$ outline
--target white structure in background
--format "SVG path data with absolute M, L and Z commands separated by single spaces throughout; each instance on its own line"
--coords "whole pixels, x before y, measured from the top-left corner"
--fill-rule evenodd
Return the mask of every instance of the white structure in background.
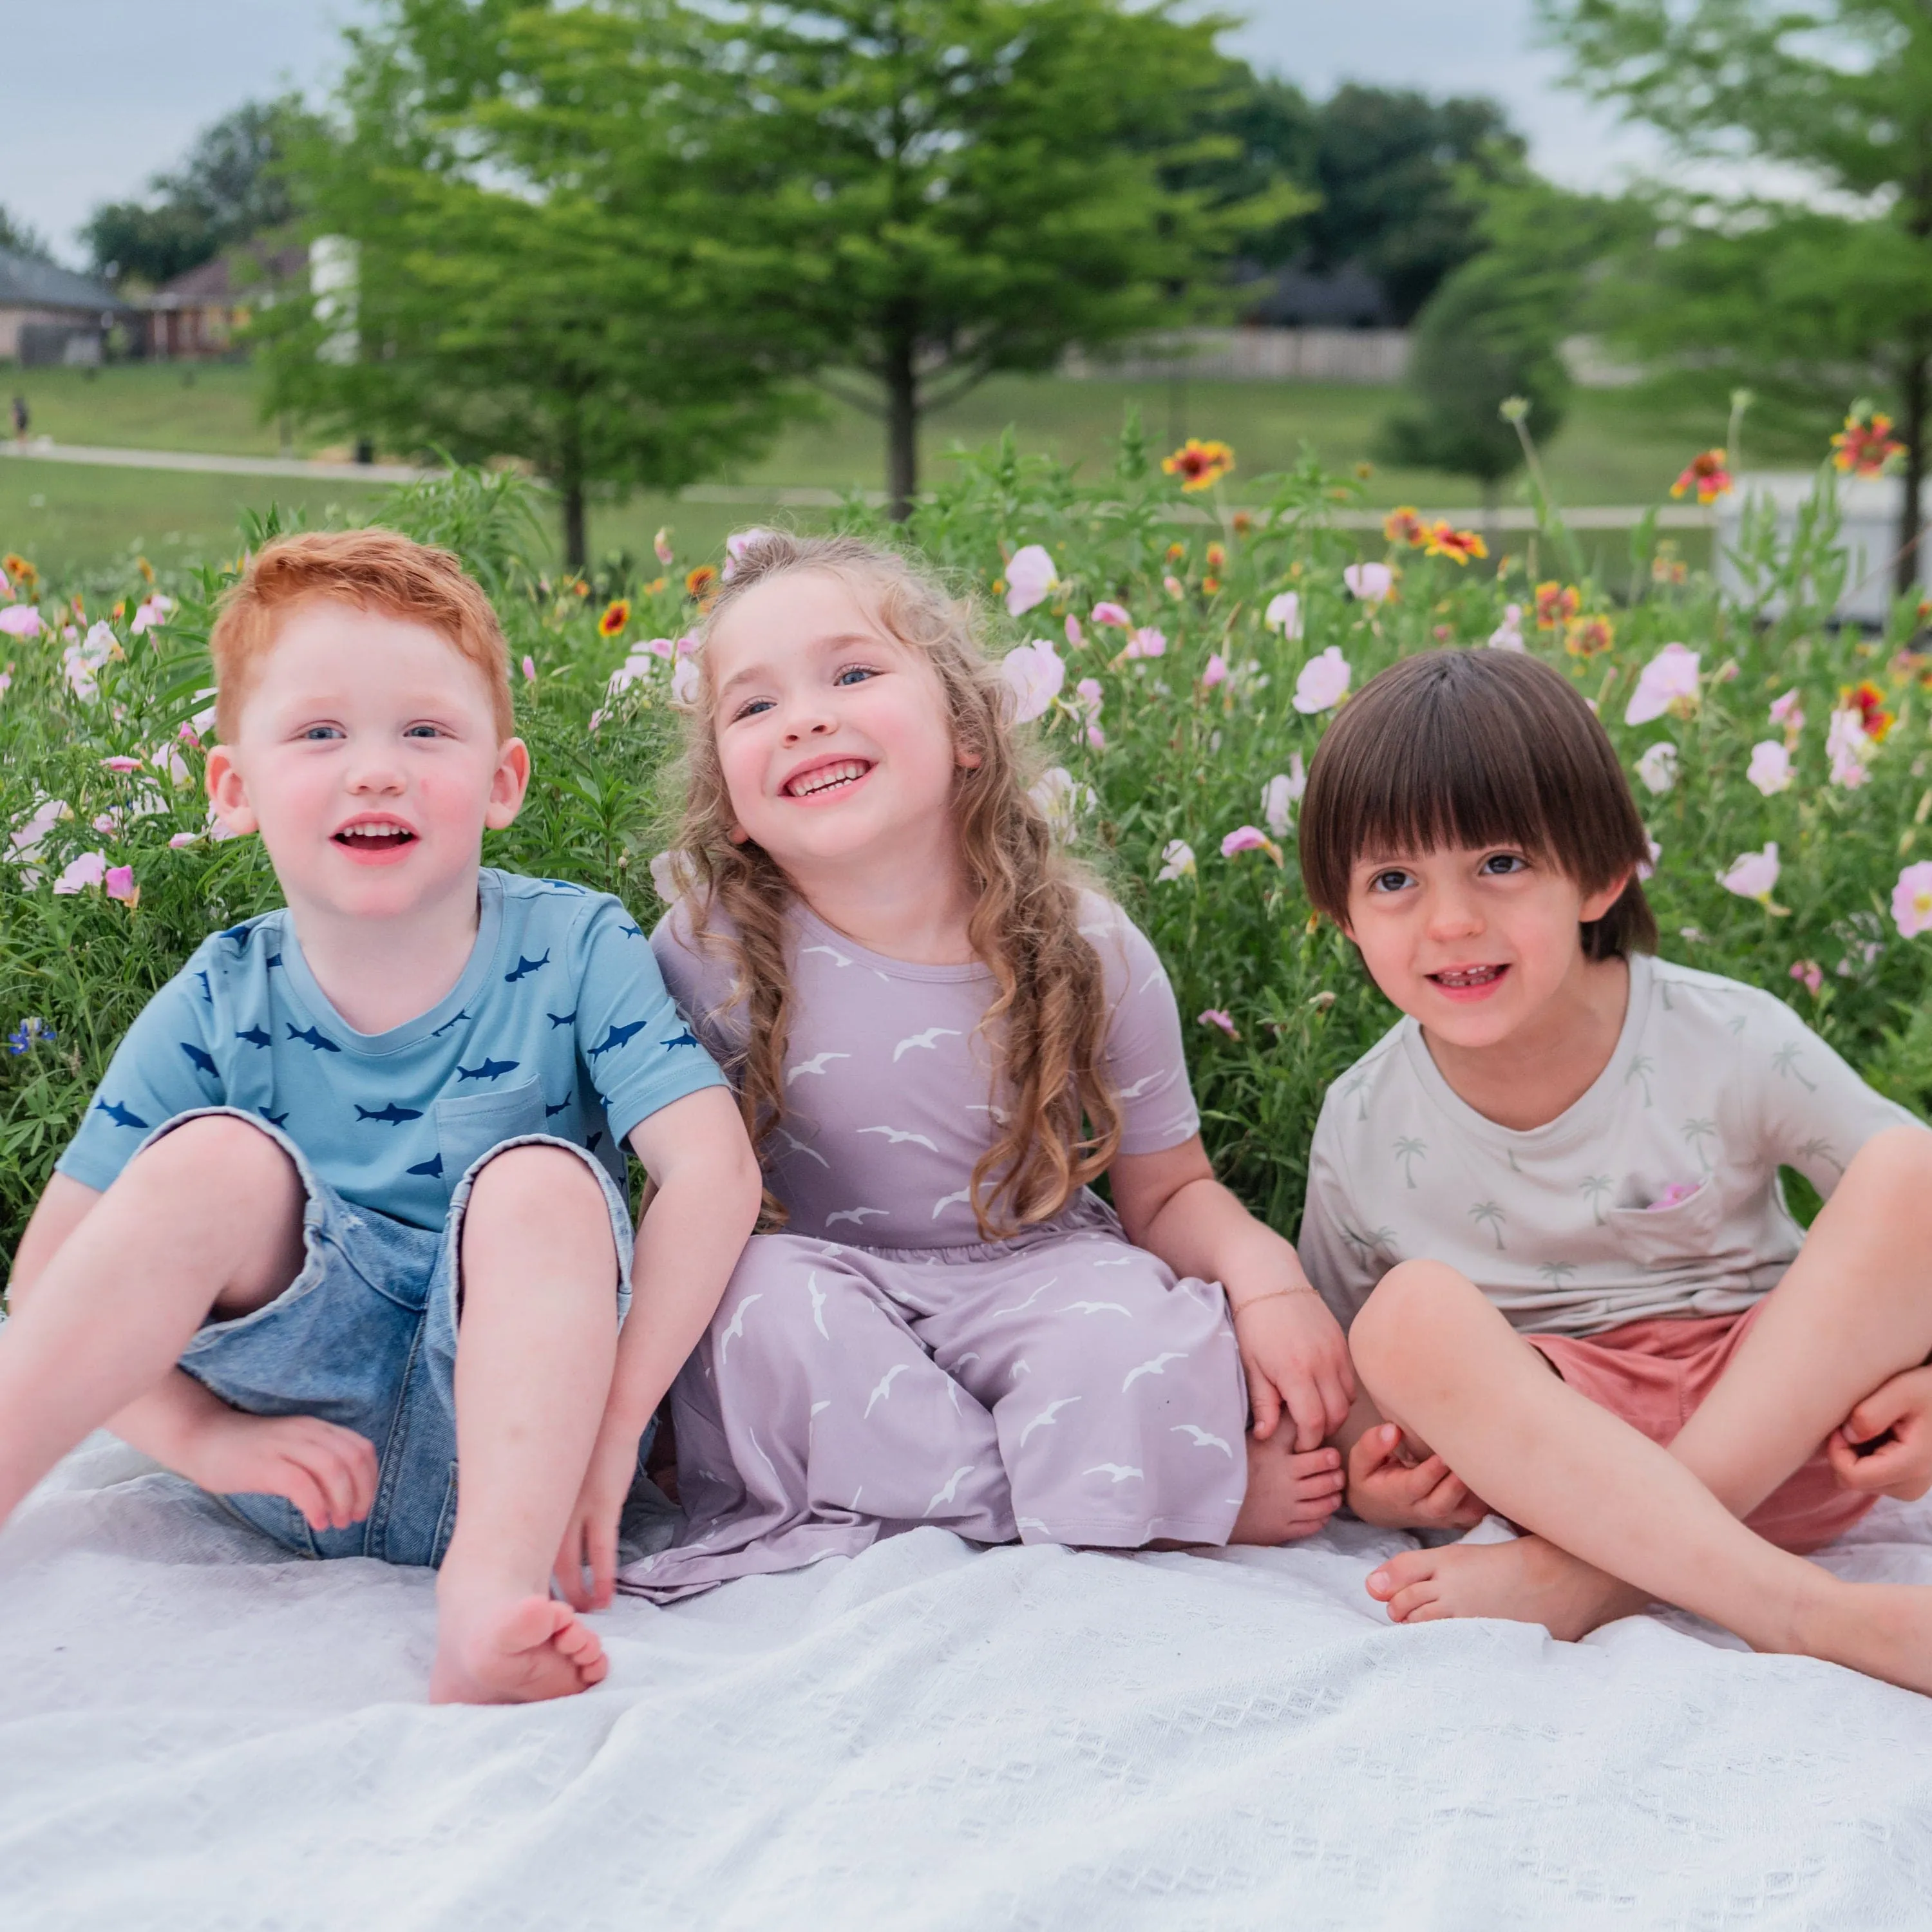
M 1875 626 L 1882 625 L 1889 614 L 1903 488 L 1901 478 L 1886 477 L 1873 479 L 1839 478 L 1837 487 L 1842 522 L 1838 548 L 1847 557 L 1846 578 L 1835 612 L 1840 619 Z M 1780 546 L 1789 544 L 1795 534 L 1799 511 L 1817 484 L 1816 472 L 1740 473 L 1735 490 L 1716 506 L 1715 565 L 1719 584 L 1732 596 L 1748 596 L 1751 590 L 1732 553 L 1738 541 L 1746 502 L 1768 500 L 1774 509 Z M 1932 541 L 1919 544 L 1917 577 L 1921 585 L 1932 592 Z
M 1090 356 L 1073 349 L 1064 358 L 1060 373 L 1071 378 L 1144 381 L 1182 376 L 1210 380 L 1294 382 L 1362 385 L 1389 385 L 1400 380 L 1407 364 L 1410 337 L 1403 329 L 1252 326 L 1179 331 L 1138 338 L 1109 355 Z
M 310 290 L 317 322 L 332 327 L 318 351 L 318 359 L 340 364 L 354 362 L 359 350 L 357 316 L 358 248 L 354 241 L 345 236 L 319 236 L 310 244 L 308 265 Z

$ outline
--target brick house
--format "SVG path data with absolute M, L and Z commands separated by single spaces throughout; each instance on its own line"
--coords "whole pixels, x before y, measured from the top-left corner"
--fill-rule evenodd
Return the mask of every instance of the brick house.
M 98 364 L 104 358 L 109 332 L 116 323 L 132 320 L 134 314 L 106 284 L 15 250 L 0 248 L 0 358 L 32 365 L 60 364 Z

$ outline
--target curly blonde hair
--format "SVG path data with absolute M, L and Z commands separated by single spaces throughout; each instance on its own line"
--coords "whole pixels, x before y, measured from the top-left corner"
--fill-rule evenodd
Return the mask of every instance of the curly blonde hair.
M 940 683 L 956 746 L 976 760 L 955 771 L 952 805 L 973 908 L 969 942 L 997 983 L 980 1031 L 1000 1041 L 1005 1095 L 998 1139 L 974 1166 L 970 1196 L 983 1239 L 1003 1238 L 1059 1213 L 1076 1190 L 1106 1170 L 1119 1149 L 1120 1107 L 1105 1069 L 1109 1013 L 1100 958 L 1079 929 L 1078 891 L 1088 883 L 1056 847 L 1045 816 L 1027 791 L 1028 764 L 1006 721 L 1004 682 L 978 644 L 971 606 L 954 601 L 937 580 L 896 554 L 852 537 L 810 538 L 762 530 L 736 539 L 734 565 L 704 620 L 705 638 L 750 589 L 788 574 L 815 571 L 844 580 L 892 638 L 923 656 Z M 730 1070 L 760 1162 L 785 1116 L 784 1064 L 794 1010 L 783 928 L 795 889 L 780 866 L 754 842 L 733 843 L 734 813 L 717 748 L 715 692 L 707 670 L 688 716 L 680 847 L 694 938 L 731 959 L 736 975 L 727 1005 L 747 1006 L 746 1040 Z M 729 932 L 712 930 L 714 908 L 729 920 Z

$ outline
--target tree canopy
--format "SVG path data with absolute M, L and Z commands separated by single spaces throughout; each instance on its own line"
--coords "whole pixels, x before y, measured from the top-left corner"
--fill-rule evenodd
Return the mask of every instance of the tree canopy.
M 287 226 L 297 212 L 286 164 L 292 146 L 311 130 L 312 118 L 295 95 L 268 102 L 246 104 L 202 130 L 177 170 L 153 176 L 148 198 L 98 206 L 82 231 L 97 269 L 156 285 L 213 258 L 229 246 Z
M 1919 0 L 1538 0 L 1545 25 L 1569 55 L 1576 84 L 1664 133 L 1682 157 L 1784 170 L 1791 188 L 1730 196 L 1655 190 L 1642 244 L 1625 249 L 1598 304 L 1605 323 L 1639 351 L 1660 360 L 1677 386 L 1715 390 L 1743 381 L 1770 403 L 1842 407 L 1861 388 L 1891 405 L 1904 442 L 1905 484 L 1895 569 L 1901 591 L 1915 578 L 1928 413 L 1932 411 L 1932 11 Z

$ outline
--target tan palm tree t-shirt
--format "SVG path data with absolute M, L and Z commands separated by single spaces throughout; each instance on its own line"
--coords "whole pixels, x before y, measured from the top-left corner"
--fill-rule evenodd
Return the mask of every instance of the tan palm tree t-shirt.
M 1437 1070 L 1416 1021 L 1406 1018 L 1328 1090 L 1314 1136 L 1299 1253 L 1312 1282 L 1346 1325 L 1385 1271 L 1403 1259 L 1430 1258 L 1451 1264 L 1476 1282 L 1520 1331 L 1588 1336 L 1649 1317 L 1716 1316 L 1745 1311 L 1780 1280 L 1804 1238 L 1785 1204 L 1778 1169 L 1788 1164 L 1826 1196 L 1868 1138 L 1914 1117 L 1875 1092 L 1784 1003 L 1762 989 L 1641 955 L 1630 958 L 1628 1012 L 1612 1057 L 1591 1088 L 1558 1119 L 1526 1132 L 1500 1126 L 1463 1102 Z

